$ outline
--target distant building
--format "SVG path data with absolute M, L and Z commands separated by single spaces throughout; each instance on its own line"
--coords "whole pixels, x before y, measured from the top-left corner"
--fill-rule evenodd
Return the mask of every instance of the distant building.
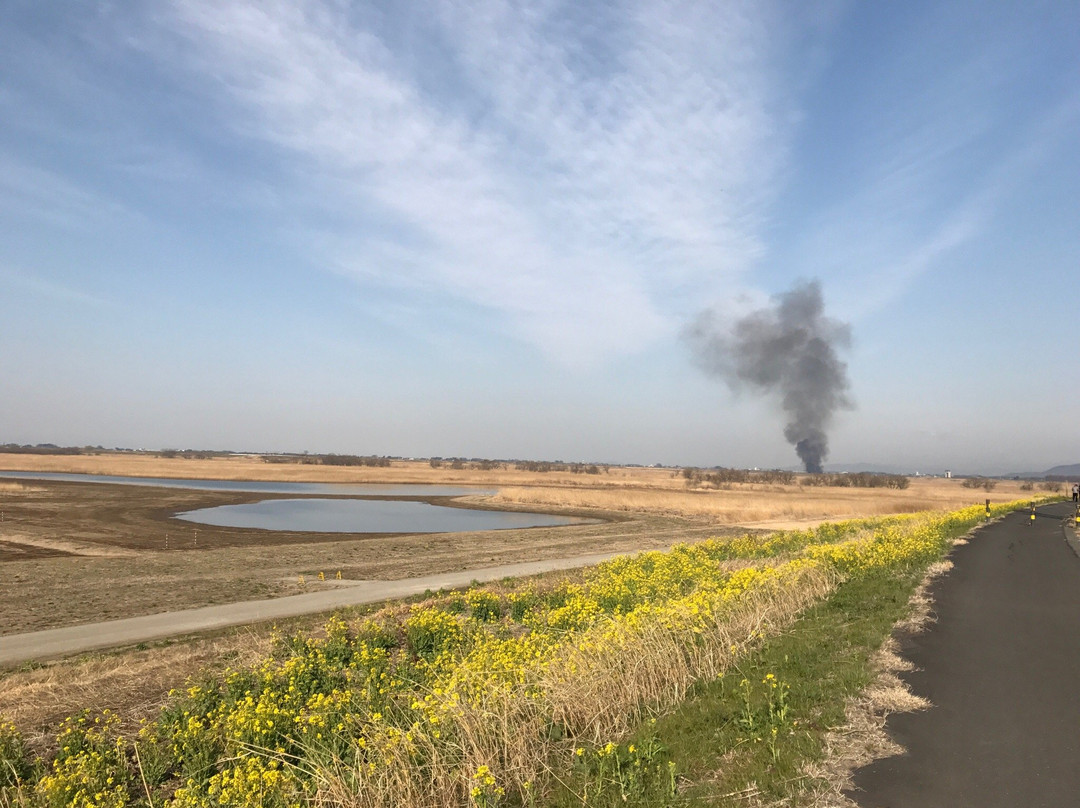
M 952 474 L 951 470 L 946 470 L 945 473 L 945 478 L 950 479 L 952 478 Z

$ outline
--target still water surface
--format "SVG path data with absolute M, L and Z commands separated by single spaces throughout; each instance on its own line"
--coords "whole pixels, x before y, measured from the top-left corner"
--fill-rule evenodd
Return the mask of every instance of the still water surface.
M 247 504 L 219 506 L 177 514 L 178 519 L 216 526 L 311 532 L 379 533 L 422 533 L 479 531 L 565 525 L 594 521 L 546 514 L 476 510 L 435 505 L 417 501 L 366 499 L 310 499 L 279 499 Z
M 305 498 L 268 500 L 260 502 L 200 509 L 177 514 L 176 518 L 191 522 L 217 526 L 303 532 L 394 533 L 463 532 L 594 523 L 598 520 L 534 513 L 491 511 L 447 507 L 414 500 Z M 0 472 L 0 478 L 135 485 L 215 491 L 377 497 L 421 497 L 495 494 L 493 489 L 432 485 L 350 484 L 151 478 L 65 473 Z

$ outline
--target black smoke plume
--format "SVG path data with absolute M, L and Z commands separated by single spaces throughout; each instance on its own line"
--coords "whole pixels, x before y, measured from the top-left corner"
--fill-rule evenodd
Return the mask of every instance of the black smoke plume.
M 787 418 L 783 435 L 794 446 L 807 471 L 820 473 L 828 453 L 827 431 L 836 410 L 852 407 L 846 364 L 838 358 L 837 349 L 850 346 L 850 326 L 825 316 L 820 284 L 816 281 L 797 283 L 790 291 L 774 296 L 771 306 L 753 312 L 731 323 L 726 323 L 713 311 L 704 311 L 686 331 L 697 362 L 708 374 L 723 379 L 735 392 L 748 388 L 762 394 L 778 396 L 780 405 Z

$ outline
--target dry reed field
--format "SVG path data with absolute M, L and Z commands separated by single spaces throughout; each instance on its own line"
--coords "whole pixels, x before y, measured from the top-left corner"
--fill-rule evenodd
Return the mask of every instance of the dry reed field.
M 733 483 L 720 488 L 691 488 L 679 470 L 655 468 L 611 468 L 599 474 L 439 468 L 422 461 L 395 461 L 388 467 L 345 467 L 270 463 L 244 456 L 200 460 L 127 453 L 67 456 L 0 454 L 0 469 L 206 479 L 485 485 L 498 493 L 460 497 L 461 504 L 483 507 L 586 513 L 617 519 L 600 524 L 483 533 L 394 536 L 289 533 L 201 527 L 196 547 L 192 525 L 171 519 L 171 513 L 235 501 L 252 501 L 267 495 L 214 493 L 130 486 L 0 480 L 0 507 L 7 515 L 0 527 L 0 562 L 6 566 L 6 582 L 0 594 L 0 634 L 295 593 L 298 576 L 341 571 L 344 578 L 386 580 L 521 561 L 662 548 L 680 541 L 697 541 L 735 528 L 778 529 L 814 526 L 822 521 L 956 508 L 1023 497 L 1017 482 L 1000 481 L 991 493 L 962 487 L 961 480 L 914 479 L 907 489 L 863 489 Z
M 593 487 L 523 486 L 502 488 L 492 501 L 520 505 L 655 513 L 714 520 L 718 523 L 778 529 L 816 524 L 822 521 L 934 510 L 951 510 L 979 503 L 989 498 L 993 504 L 1018 499 L 1024 495 L 1016 481 L 999 481 L 992 492 L 964 488 L 958 479 L 915 478 L 906 490 L 809 487 L 793 485 L 732 484 L 728 489 L 688 490 L 684 484 L 680 487 Z
M 296 463 L 268 463 L 256 456 L 231 456 L 206 459 L 165 458 L 150 454 L 122 453 L 105 453 L 97 455 L 49 455 L 0 453 L 0 471 L 53 472 L 188 479 L 337 483 L 443 484 L 484 486 L 525 485 L 544 483 L 569 486 L 596 485 L 611 486 L 681 487 L 682 479 L 675 480 L 671 469 L 612 467 L 605 473 L 594 476 L 567 472 L 536 472 L 516 470 L 512 467 L 487 471 L 472 468 L 454 469 L 448 464 L 433 469 L 427 460 L 395 460 L 387 467 L 311 465 Z
M 696 541 L 740 527 L 767 530 L 814 526 L 822 521 L 956 508 L 1023 497 L 1017 482 L 1000 481 L 991 493 L 962 487 L 961 480 L 914 479 L 907 489 L 863 489 L 733 483 L 718 489 L 690 488 L 679 470 L 652 468 L 611 468 L 599 474 L 438 468 L 421 461 L 395 461 L 387 468 L 264 463 L 258 457 L 229 457 L 201 460 L 123 453 L 82 456 L 0 454 L 0 469 L 208 479 L 484 485 L 498 493 L 460 497 L 461 503 L 481 507 L 588 513 L 620 519 L 599 524 L 484 533 L 399 536 L 300 534 L 200 527 L 198 548 L 194 546 L 192 525 L 171 519 L 170 513 L 261 496 L 128 486 L 0 480 L 0 507 L 7 515 L 0 527 L 0 562 L 6 567 L 6 584 L 0 591 L 0 634 L 295 593 L 299 577 L 341 571 L 344 578 L 386 580 L 522 561 L 663 548 L 680 541 Z
M 110 453 L 98 455 L 34 455 L 0 454 L 0 470 L 62 472 L 169 478 L 345 483 L 448 484 L 499 488 L 498 494 L 484 502 L 497 507 L 534 506 L 559 509 L 590 509 L 670 515 L 715 521 L 720 524 L 755 526 L 775 529 L 816 524 L 824 520 L 961 508 L 990 499 L 993 504 L 1025 497 L 1018 481 L 998 481 L 993 491 L 963 488 L 961 479 L 913 478 L 908 489 L 868 489 L 734 483 L 722 489 L 690 489 L 680 471 L 666 468 L 611 467 L 599 474 L 523 471 L 511 467 L 486 471 L 473 468 L 432 467 L 427 461 L 396 460 L 387 467 L 354 467 L 267 463 L 254 456 L 223 457 L 204 460 L 160 457 L 148 454 Z
M 12 494 L 17 493 L 19 494 L 28 493 L 36 489 L 33 486 L 27 483 L 11 481 L 0 481 L 0 494 Z

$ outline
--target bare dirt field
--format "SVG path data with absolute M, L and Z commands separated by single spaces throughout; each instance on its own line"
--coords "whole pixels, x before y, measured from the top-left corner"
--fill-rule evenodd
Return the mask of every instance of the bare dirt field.
M 5 583 L 0 589 L 0 635 L 260 598 L 299 593 L 334 584 L 338 573 L 346 580 L 393 580 L 522 561 L 534 561 L 599 553 L 657 549 L 723 532 L 721 526 L 685 519 L 639 514 L 607 514 L 604 522 L 558 527 L 443 534 L 352 534 L 251 530 L 214 527 L 171 519 L 171 514 L 201 507 L 257 501 L 282 495 L 217 492 L 107 484 L 35 481 L 24 485 L 8 483 L 0 494 L 0 560 Z M 320 571 L 328 580 L 318 581 Z

